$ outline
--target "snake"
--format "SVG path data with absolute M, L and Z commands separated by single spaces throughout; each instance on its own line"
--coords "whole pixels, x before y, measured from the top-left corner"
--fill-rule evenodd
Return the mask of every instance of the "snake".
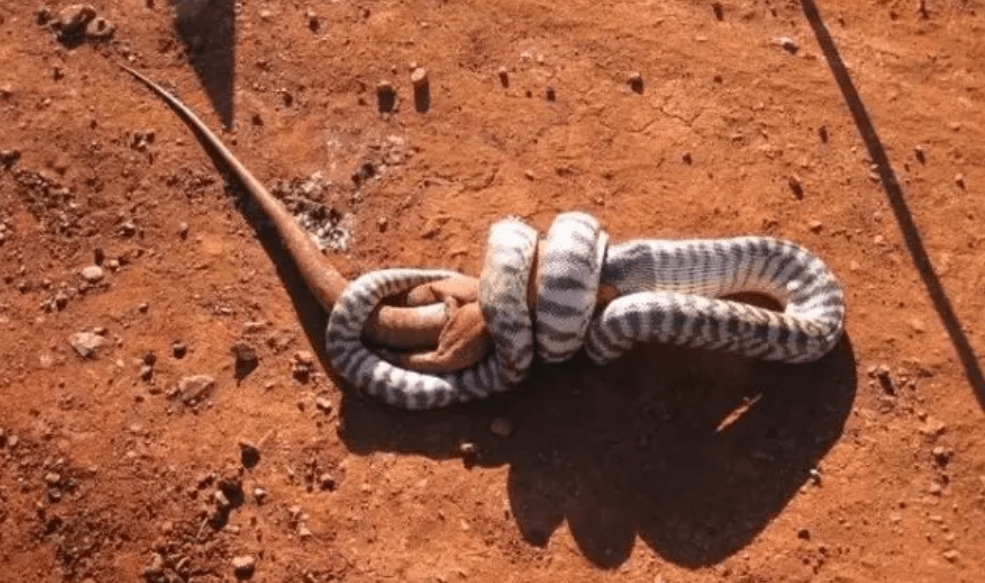
M 837 345 L 844 331 L 845 297 L 841 283 L 821 259 L 793 241 L 761 236 L 708 239 L 638 239 L 612 245 L 597 219 L 585 212 L 564 212 L 556 217 L 542 243 L 534 229 L 513 216 L 491 225 L 480 282 L 479 304 L 494 341 L 495 352 L 479 363 L 460 372 L 431 375 L 397 368 L 363 344 L 359 334 L 368 317 L 384 299 L 426 281 L 458 276 L 456 272 L 441 270 L 384 269 L 363 275 L 349 284 L 330 315 L 326 336 L 330 360 L 345 380 L 393 406 L 410 409 L 431 409 L 487 397 L 522 383 L 536 354 L 546 363 L 563 362 L 582 349 L 595 364 L 608 365 L 640 343 L 654 342 L 704 349 L 769 361 L 804 363 L 821 359 Z M 776 311 L 726 297 L 744 292 L 762 294 L 778 301 L 782 310 Z M 615 298 L 601 302 L 603 289 Z

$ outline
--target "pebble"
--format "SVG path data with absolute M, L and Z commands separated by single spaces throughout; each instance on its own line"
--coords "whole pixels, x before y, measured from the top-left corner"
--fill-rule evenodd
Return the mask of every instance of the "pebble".
M 396 91 L 392 84 L 388 81 L 382 81 L 377 84 L 376 92 L 377 94 L 378 108 L 381 113 L 386 113 L 391 111 L 394 109 L 396 98 Z
M 173 357 L 177 359 L 182 359 L 186 355 L 188 350 L 187 345 L 180 341 L 176 341 L 172 343 L 171 348 Z
M 335 490 L 337 483 L 336 479 L 329 473 L 324 473 L 319 476 L 318 481 L 319 485 L 322 490 Z
M 642 74 L 639 72 L 632 72 L 627 78 L 627 82 L 629 86 L 634 92 L 638 93 L 642 93 L 644 89 L 644 82 Z
M 0 150 L 0 168 L 10 168 L 21 158 L 21 152 L 15 148 L 11 150 Z
M 798 199 L 802 198 L 804 193 L 803 188 L 803 183 L 799 176 L 795 175 L 788 176 L 788 185 L 792 192 Z
M 258 362 L 258 357 L 255 349 L 250 345 L 244 342 L 237 342 L 231 347 L 231 351 L 235 358 L 237 368 L 252 368 L 256 366 Z
M 317 32 L 321 26 L 321 22 L 319 18 L 313 10 L 309 9 L 306 12 L 306 16 L 309 30 L 313 32 Z
M 501 85 L 505 88 L 509 86 L 509 73 L 506 67 L 500 67 L 497 73 Z
M 946 466 L 949 462 L 951 458 L 952 454 L 949 450 L 941 446 L 937 446 L 932 449 L 932 454 L 936 463 L 941 466 Z
M 789 53 L 794 54 L 799 51 L 799 44 L 793 39 L 789 37 L 783 37 L 777 38 L 777 44 Z
M 513 429 L 512 424 L 508 419 L 502 417 L 493 419 L 490 425 L 490 431 L 495 435 L 499 437 L 509 437 L 512 433 Z
M 81 269 L 80 274 L 83 279 L 90 283 L 96 283 L 102 280 L 105 275 L 104 269 L 97 265 L 91 265 Z
M 953 563 L 957 561 L 960 557 L 959 551 L 953 549 L 944 552 L 943 557 L 948 561 Z
M 823 223 L 817 220 L 811 220 L 809 223 L 809 230 L 815 233 L 819 233 L 823 228 Z
M 922 145 L 917 145 L 914 149 L 914 154 L 917 160 L 921 163 L 926 163 L 926 148 Z
M 417 67 L 411 72 L 410 79 L 413 85 L 417 89 L 422 89 L 427 87 L 429 83 L 429 78 L 427 69 L 421 67 Z
M 94 357 L 97 351 L 109 342 L 107 339 L 100 335 L 89 332 L 80 332 L 70 336 L 69 341 L 74 350 L 82 357 L 88 359 Z
M 235 576 L 240 579 L 246 579 L 252 577 L 255 571 L 256 565 L 256 559 L 252 556 L 244 555 L 235 557 L 232 560 L 232 565 Z
M 253 490 L 253 495 L 255 500 L 257 504 L 262 504 L 266 497 L 268 493 L 262 487 L 256 486 Z
M 326 397 L 322 396 L 318 396 L 315 401 L 316 407 L 318 409 L 324 413 L 327 414 L 331 413 L 333 406 L 331 401 Z
M 179 395 L 183 402 L 189 405 L 194 405 L 199 403 L 210 395 L 215 388 L 216 382 L 214 378 L 208 375 L 201 374 L 186 376 L 179 380 L 177 386 Z
M 464 442 L 459 445 L 459 453 L 464 457 L 472 457 L 476 455 L 477 449 L 474 443 L 470 442 Z
M 242 439 L 239 444 L 241 455 L 241 462 L 243 466 L 249 469 L 254 467 L 260 462 L 260 451 L 258 447 L 251 442 Z
M 181 239 L 186 239 L 188 235 L 189 231 L 189 226 L 187 222 L 181 222 L 179 225 L 178 234 Z
M 955 183 L 959 188 L 964 189 L 966 185 L 964 175 L 960 173 L 959 173 L 955 175 L 954 179 Z

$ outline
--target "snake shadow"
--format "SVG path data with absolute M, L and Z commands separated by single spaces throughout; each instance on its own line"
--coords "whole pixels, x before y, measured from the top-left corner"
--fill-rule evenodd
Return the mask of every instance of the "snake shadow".
M 701 351 L 644 345 L 609 367 L 596 367 L 582 355 L 559 366 L 536 365 L 529 378 L 515 392 L 435 412 L 404 412 L 362 398 L 346 389 L 340 408 L 342 441 L 355 453 L 397 452 L 443 459 L 459 456 L 459 444 L 470 441 L 477 451 L 473 464 L 482 467 L 508 466 L 508 499 L 519 535 L 530 545 L 543 547 L 565 522 L 584 557 L 600 567 L 613 569 L 627 560 L 637 539 L 669 561 L 692 568 L 716 564 L 748 545 L 803 487 L 823 487 L 823 467 L 818 483 L 812 472 L 841 435 L 856 393 L 855 358 L 847 334 L 833 352 L 816 363 L 797 365 L 767 363 Z M 507 438 L 492 436 L 488 423 L 497 416 L 511 420 L 514 432 Z

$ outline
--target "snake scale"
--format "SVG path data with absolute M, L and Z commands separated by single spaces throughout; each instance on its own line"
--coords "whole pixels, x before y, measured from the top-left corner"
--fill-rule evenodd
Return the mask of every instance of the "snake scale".
M 331 362 L 347 381 L 390 404 L 408 409 L 429 409 L 483 397 L 512 387 L 523 380 L 536 352 L 545 362 L 561 362 L 583 347 L 596 364 L 606 364 L 620 357 L 636 343 L 653 341 L 721 351 L 759 359 L 797 363 L 819 360 L 837 344 L 843 332 L 845 312 L 844 294 L 838 280 L 820 259 L 793 242 L 766 237 L 678 240 L 635 240 L 609 246 L 607 234 L 592 215 L 571 211 L 557 215 L 543 243 L 539 243 L 536 231 L 518 219 L 504 219 L 491 226 L 480 284 L 480 306 L 494 340 L 495 353 L 473 367 L 452 374 L 428 375 L 398 368 L 366 347 L 360 340 L 362 325 L 382 300 L 421 283 L 459 275 L 455 271 L 391 269 L 368 273 L 350 283 L 330 315 L 326 335 Z M 755 292 L 775 298 L 783 306 L 782 313 L 721 297 L 741 292 Z M 615 299 L 607 303 L 599 301 L 601 287 L 615 291 Z

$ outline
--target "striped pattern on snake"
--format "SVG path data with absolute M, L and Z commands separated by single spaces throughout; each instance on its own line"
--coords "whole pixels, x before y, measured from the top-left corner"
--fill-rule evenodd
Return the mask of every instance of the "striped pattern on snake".
M 566 212 L 558 215 L 549 229 L 538 264 L 536 314 L 535 326 L 538 354 L 546 363 L 557 363 L 568 359 L 581 348 L 586 331 L 595 309 L 603 262 L 609 238 L 595 217 L 581 212 Z
M 494 341 L 495 356 L 500 365 L 504 382 L 516 384 L 525 378 L 535 354 L 532 319 L 527 300 L 529 282 L 538 242 L 537 230 L 517 219 L 506 219 L 493 224 L 489 231 L 485 261 L 480 275 L 479 300 L 481 312 Z
M 839 282 L 821 260 L 793 242 L 764 237 L 744 237 L 725 239 L 687 240 L 637 240 L 610 247 L 600 279 L 617 290 L 618 295 L 593 321 L 585 341 L 586 353 L 598 364 L 610 363 L 631 348 L 634 343 L 654 341 L 727 352 L 760 359 L 795 363 L 817 360 L 830 351 L 842 336 L 845 312 L 844 294 Z M 780 301 L 782 313 L 718 297 L 741 292 L 756 292 Z
M 500 369 L 494 356 L 489 356 L 474 366 L 451 373 L 431 375 L 399 368 L 374 353 L 363 344 L 361 337 L 363 328 L 371 313 L 386 298 L 426 283 L 459 276 L 455 271 L 412 269 L 387 269 L 368 273 L 352 281 L 345 289 L 331 311 L 326 332 L 326 341 L 328 354 L 334 368 L 348 381 L 371 395 L 391 405 L 406 409 L 429 409 L 489 396 L 492 392 L 505 390 L 507 386 L 502 382 Z

